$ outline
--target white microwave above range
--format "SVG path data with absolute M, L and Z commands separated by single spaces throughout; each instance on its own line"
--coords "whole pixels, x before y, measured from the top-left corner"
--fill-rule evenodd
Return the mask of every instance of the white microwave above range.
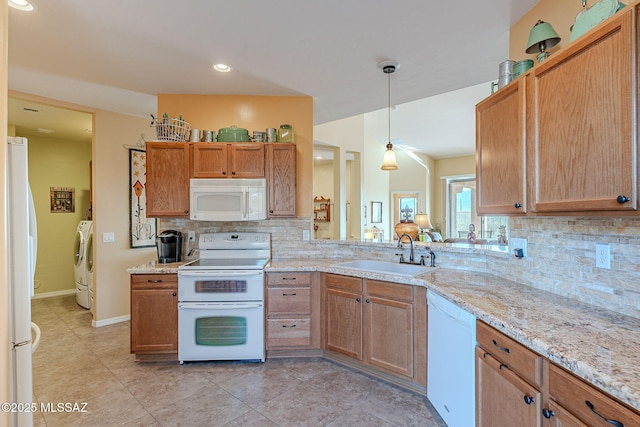
M 228 179 L 190 179 L 190 219 L 206 221 L 242 221 L 261 220 L 267 218 L 267 206 L 266 179 Z

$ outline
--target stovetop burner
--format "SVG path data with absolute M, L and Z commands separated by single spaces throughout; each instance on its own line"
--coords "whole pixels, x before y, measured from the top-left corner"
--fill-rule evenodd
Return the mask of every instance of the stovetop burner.
M 270 233 L 244 232 L 231 232 L 229 233 L 202 233 L 199 238 L 199 246 L 200 258 L 179 267 L 179 271 L 190 270 L 262 270 L 270 258 Z

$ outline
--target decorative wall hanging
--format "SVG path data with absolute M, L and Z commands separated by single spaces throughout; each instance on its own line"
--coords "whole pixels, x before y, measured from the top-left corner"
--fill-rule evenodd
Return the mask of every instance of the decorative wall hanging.
M 50 187 L 50 209 L 51 213 L 71 213 L 75 212 L 75 189 L 68 187 Z
M 135 248 L 154 247 L 157 233 L 157 219 L 153 218 L 150 219 L 146 217 L 146 152 L 142 150 L 129 149 L 130 171 L 130 247 Z

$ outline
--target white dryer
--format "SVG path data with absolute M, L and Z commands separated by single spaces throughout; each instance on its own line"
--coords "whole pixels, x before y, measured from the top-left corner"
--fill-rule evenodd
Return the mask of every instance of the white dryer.
M 94 290 L 93 269 L 94 265 L 93 261 L 94 238 L 93 227 L 93 221 L 90 226 L 89 231 L 88 237 L 86 243 L 85 259 L 86 273 L 87 284 L 89 299 L 89 307 L 92 314 L 94 314 Z
M 93 222 L 91 221 L 80 221 L 75 234 L 74 251 L 74 273 L 76 293 L 76 300 L 79 305 L 85 308 L 89 309 L 90 305 L 88 288 L 86 259 L 87 245 L 90 230 L 91 230 Z

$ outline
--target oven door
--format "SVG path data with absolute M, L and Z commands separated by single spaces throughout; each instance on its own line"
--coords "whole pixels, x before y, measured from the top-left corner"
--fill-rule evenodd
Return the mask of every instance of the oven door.
M 223 301 L 227 302 L 248 301 L 264 301 L 263 270 L 245 270 L 239 271 L 217 270 L 178 270 L 178 302 L 218 302 Z
M 264 337 L 264 304 L 260 302 L 230 303 L 178 303 L 178 356 L 180 363 L 187 361 L 248 360 L 265 360 Z

